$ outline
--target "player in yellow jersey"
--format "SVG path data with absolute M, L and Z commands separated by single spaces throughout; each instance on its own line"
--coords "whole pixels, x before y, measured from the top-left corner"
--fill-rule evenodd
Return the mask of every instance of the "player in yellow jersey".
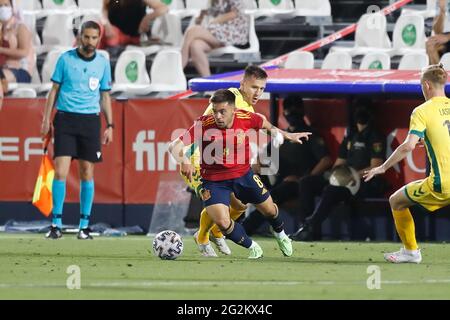
M 237 109 L 242 109 L 246 111 L 254 112 L 253 106 L 257 103 L 265 89 L 267 78 L 267 73 L 260 67 L 251 65 L 246 68 L 239 89 L 235 88 L 228 89 L 233 92 L 236 97 L 235 104 Z M 214 257 L 217 256 L 209 241 L 210 231 L 212 235 L 211 239 L 216 245 L 220 252 L 227 255 L 231 254 L 231 250 L 226 243 L 223 235 L 217 226 L 213 222 L 207 214 L 205 209 L 203 209 L 200 216 L 200 225 L 199 230 L 195 233 L 194 238 L 202 255 Z M 187 148 L 187 154 L 190 158 L 192 163 L 197 170 L 190 181 L 183 175 L 182 176 L 189 187 L 195 191 L 198 196 L 200 196 L 201 188 L 200 163 L 200 158 L 199 147 L 192 145 Z M 232 195 L 231 197 L 230 212 L 231 219 L 236 220 L 244 213 L 247 207 Z M 212 114 L 212 105 L 210 104 L 205 111 L 204 115 Z M 281 144 L 283 138 L 277 137 L 275 144 Z
M 376 175 L 382 174 L 388 169 L 406 157 L 409 152 L 413 150 L 419 141 L 423 139 L 431 166 L 430 175 L 424 179 L 410 183 L 395 192 L 389 200 L 395 222 L 396 229 L 404 246 L 400 251 L 384 254 L 385 260 L 394 263 L 420 263 L 422 259 L 421 253 L 418 247 L 415 236 L 415 226 L 409 207 L 417 204 L 431 212 L 450 204 L 450 99 L 445 96 L 445 85 L 447 81 L 447 72 L 440 63 L 439 65 L 429 65 L 421 74 L 421 86 L 426 102 L 414 109 L 411 115 L 409 133 L 405 140 L 382 165 L 366 172 L 365 181 L 369 180 Z

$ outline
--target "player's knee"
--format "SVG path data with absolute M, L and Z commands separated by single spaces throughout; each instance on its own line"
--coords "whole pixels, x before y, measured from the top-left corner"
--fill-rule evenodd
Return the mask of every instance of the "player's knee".
M 247 205 L 243 204 L 244 203 L 236 202 L 238 203 L 234 203 L 230 206 L 235 210 L 241 212 L 241 211 L 245 211 L 247 209 Z
M 395 194 L 394 194 L 389 197 L 389 203 L 392 210 L 399 210 L 403 209 L 398 201 L 398 200 Z
M 231 223 L 231 219 L 228 217 L 224 217 L 216 220 L 215 222 L 219 228 L 222 232 L 226 232 L 230 227 Z

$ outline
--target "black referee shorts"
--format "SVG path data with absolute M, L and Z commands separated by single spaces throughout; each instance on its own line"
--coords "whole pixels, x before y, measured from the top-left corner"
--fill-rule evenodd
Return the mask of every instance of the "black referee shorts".
M 80 159 L 95 163 L 103 161 L 102 160 L 100 134 L 101 128 L 100 116 L 97 114 L 81 114 L 58 111 L 55 116 L 53 124 L 54 124 L 54 157 L 65 156 L 70 156 L 75 159 Z

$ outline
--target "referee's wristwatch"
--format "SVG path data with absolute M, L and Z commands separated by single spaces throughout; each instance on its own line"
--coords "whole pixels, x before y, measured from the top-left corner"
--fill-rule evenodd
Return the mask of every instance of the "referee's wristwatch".
M 106 127 L 106 128 L 110 128 L 114 129 L 115 128 L 114 124 L 110 123 L 108 123 Z

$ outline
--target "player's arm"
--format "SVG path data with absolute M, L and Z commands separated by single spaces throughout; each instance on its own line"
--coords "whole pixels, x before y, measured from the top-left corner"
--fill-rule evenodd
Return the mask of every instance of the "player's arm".
M 370 180 L 377 175 L 384 174 L 388 169 L 402 160 L 407 156 L 407 154 L 414 150 L 417 143 L 419 142 L 420 138 L 417 134 L 408 134 L 404 142 L 398 147 L 396 149 L 386 161 L 381 165 L 370 170 L 365 172 L 364 177 L 366 182 Z
M 108 144 L 113 141 L 113 127 L 114 127 L 112 111 L 111 102 L 111 98 L 109 92 L 110 91 L 101 91 L 101 101 L 100 101 L 103 114 L 104 114 L 107 125 L 103 137 L 103 144 Z
M 61 85 L 57 83 L 53 83 L 53 85 L 50 91 L 46 102 L 41 128 L 41 134 L 43 141 L 49 133 L 50 131 L 50 121 L 52 110 L 55 104 L 56 99 L 59 92 L 60 86 Z
M 302 144 L 302 138 L 306 139 L 304 140 L 308 140 L 310 135 L 313 133 L 309 132 L 304 132 L 290 133 L 282 130 L 278 128 L 273 125 L 264 117 L 262 117 L 263 119 L 262 127 L 261 128 L 266 130 L 271 133 L 269 134 L 273 137 L 276 137 L 278 133 L 282 133 L 281 134 L 285 140 L 289 140 L 293 142 Z
M 176 139 L 169 144 L 168 150 L 173 157 L 176 161 L 181 167 L 180 172 L 185 176 L 186 176 L 190 181 L 194 172 L 195 171 L 190 159 L 186 157 L 185 153 L 184 152 L 184 147 L 185 145 L 183 141 L 179 138 Z

